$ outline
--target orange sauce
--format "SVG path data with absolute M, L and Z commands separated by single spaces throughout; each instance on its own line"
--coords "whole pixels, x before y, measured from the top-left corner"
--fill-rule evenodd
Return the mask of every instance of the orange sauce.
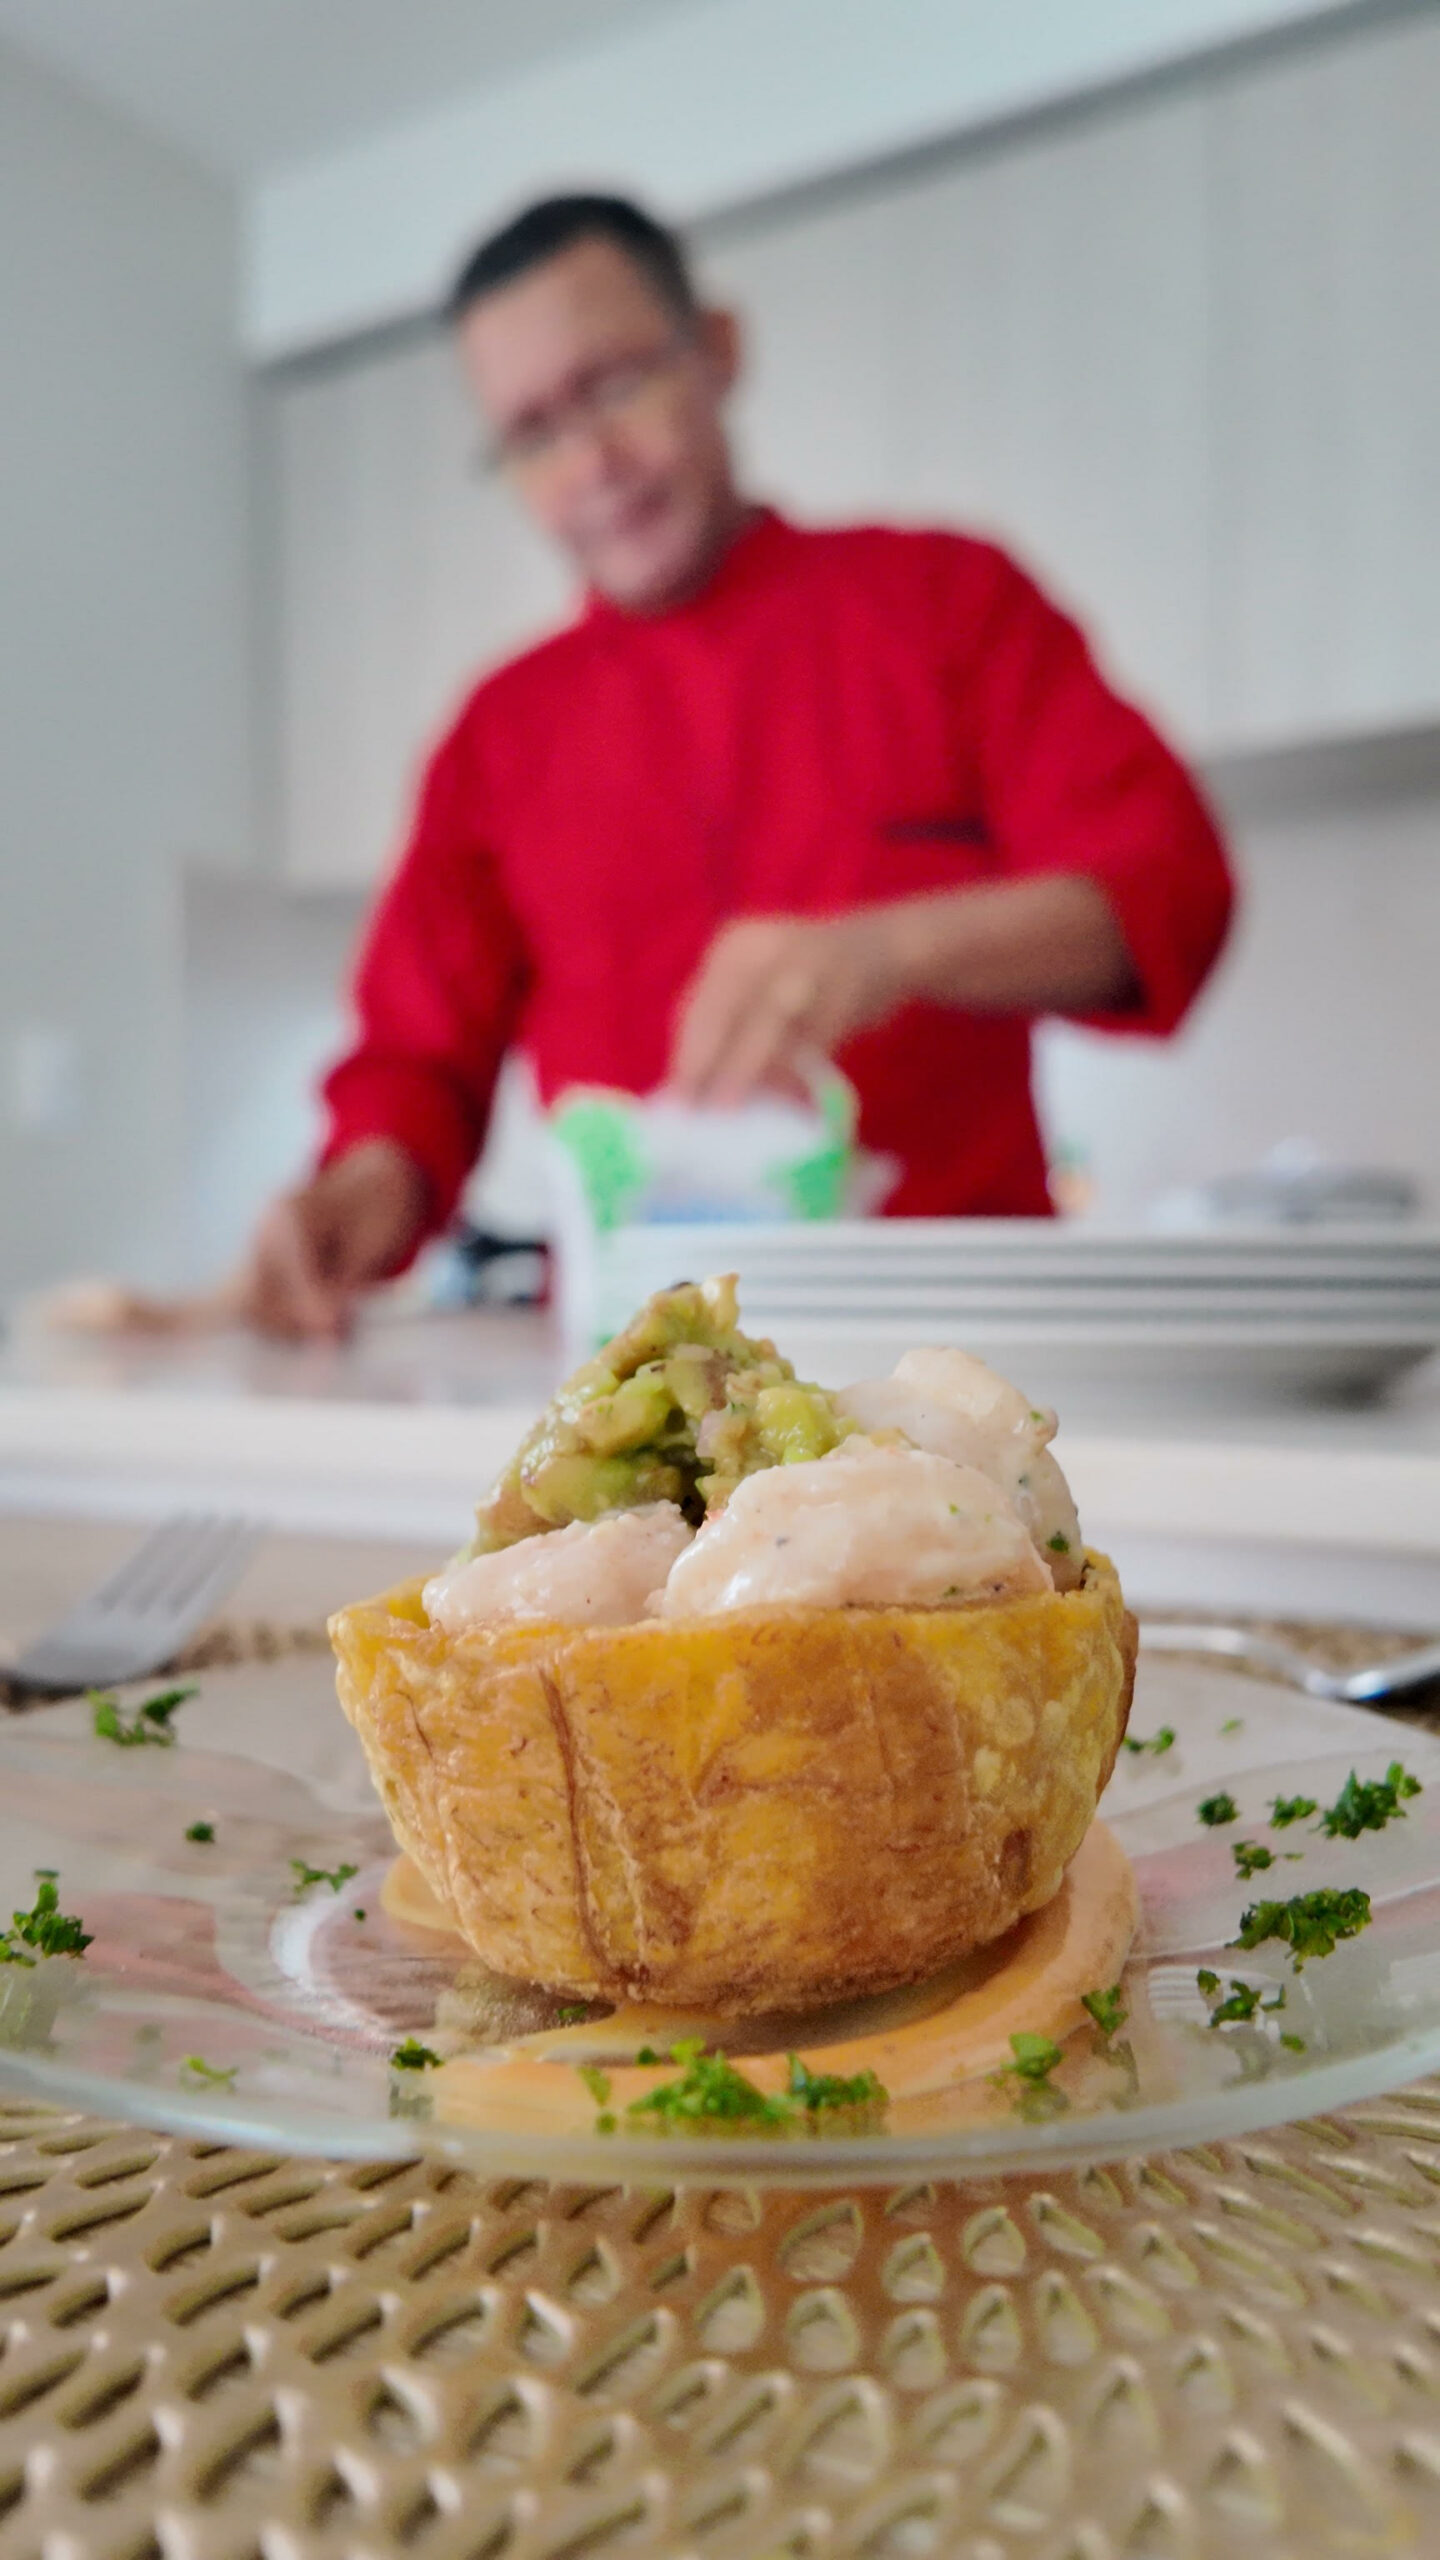
M 933 2002 L 907 1991 L 867 2005 L 868 2029 L 837 2035 L 833 2014 L 786 2040 L 815 2072 L 847 2075 L 873 2069 L 892 2100 L 927 2097 L 993 2071 L 1011 2059 L 1010 2035 L 1022 2029 L 1062 2041 L 1085 2021 L 1080 1994 L 1117 1982 L 1133 1939 L 1138 1906 L 1131 1864 L 1105 1824 L 1094 1822 L 1053 1900 L 932 1988 Z M 619 2059 L 644 2044 L 663 2051 L 684 2035 L 743 2050 L 733 2021 L 628 2004 L 601 2020 L 545 2031 L 446 2062 L 431 2078 L 436 2120 L 491 2128 L 586 2132 L 594 2122 L 595 2101 L 572 2066 L 602 2058 L 611 2084 L 610 2106 L 617 2114 L 674 2071 Z M 461 1947 L 447 1914 L 407 1859 L 391 1867 L 381 1894 L 384 1907 L 397 1921 L 442 1931 Z M 785 2051 L 744 2053 L 745 2075 L 766 2092 L 780 2092 L 788 2075 Z

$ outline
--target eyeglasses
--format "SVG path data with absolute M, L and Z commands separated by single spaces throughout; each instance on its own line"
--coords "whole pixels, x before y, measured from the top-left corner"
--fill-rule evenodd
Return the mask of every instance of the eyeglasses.
M 565 399 L 516 423 L 482 446 L 476 460 L 483 472 L 525 474 L 545 469 L 558 457 L 569 434 L 588 431 L 636 412 L 676 369 L 695 344 L 692 330 L 679 330 L 661 344 L 599 366 Z

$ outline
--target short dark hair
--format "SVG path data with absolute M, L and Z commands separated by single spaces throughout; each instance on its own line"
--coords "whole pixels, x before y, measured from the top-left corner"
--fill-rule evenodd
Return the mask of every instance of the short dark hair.
M 535 202 L 478 245 L 460 269 L 446 300 L 446 316 L 457 323 L 474 304 L 583 239 L 597 238 L 613 242 L 639 269 L 665 306 L 684 324 L 695 320 L 699 305 L 685 250 L 678 236 L 629 199 L 601 194 L 570 194 L 551 197 Z

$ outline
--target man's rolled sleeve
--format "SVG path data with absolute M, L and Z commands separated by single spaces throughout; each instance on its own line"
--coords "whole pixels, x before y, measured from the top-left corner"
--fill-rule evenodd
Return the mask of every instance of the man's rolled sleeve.
M 1078 1017 L 1102 1029 L 1164 1036 L 1181 1022 L 1225 944 L 1235 893 L 1219 832 L 1188 772 L 1143 715 L 1116 695 L 1101 677 L 1079 630 L 1003 555 L 995 554 L 995 594 L 977 642 L 973 679 L 980 697 L 982 788 L 1001 867 L 1013 876 L 1068 872 L 1092 879 L 1105 893 L 1127 946 L 1140 991 L 1138 1003 Z
M 366 929 L 352 988 L 359 1036 L 321 1087 L 329 1121 L 321 1161 L 329 1162 L 366 1139 L 387 1138 L 402 1146 L 424 1172 L 430 1194 L 426 1234 L 444 1228 L 483 1143 L 496 1079 L 513 1031 L 526 976 L 523 944 L 483 838 L 481 800 L 463 720 L 434 756 L 425 778 L 410 842 Z

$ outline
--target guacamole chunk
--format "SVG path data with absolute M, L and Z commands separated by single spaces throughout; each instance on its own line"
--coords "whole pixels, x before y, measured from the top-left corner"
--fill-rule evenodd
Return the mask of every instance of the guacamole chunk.
M 769 1341 L 748 1336 L 737 1325 L 736 1277 L 729 1275 L 657 1292 L 607 1347 L 570 1376 L 535 1424 L 489 1498 L 478 1509 L 474 1554 L 489 1552 L 554 1528 L 661 1500 L 675 1501 L 696 1526 L 742 1477 L 762 1467 L 822 1456 L 847 1430 L 824 1390 L 801 1382 Z

